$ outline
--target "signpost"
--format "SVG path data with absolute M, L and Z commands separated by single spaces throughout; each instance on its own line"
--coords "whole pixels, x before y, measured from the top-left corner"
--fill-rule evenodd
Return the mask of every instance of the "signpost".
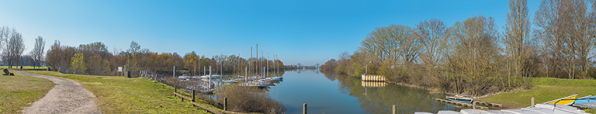
M 118 67 L 117 73 L 118 71 L 119 74 L 117 75 L 120 75 L 122 73 L 123 67 Z

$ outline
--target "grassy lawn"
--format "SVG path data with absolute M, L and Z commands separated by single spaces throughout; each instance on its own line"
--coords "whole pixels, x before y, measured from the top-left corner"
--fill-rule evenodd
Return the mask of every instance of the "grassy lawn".
M 54 87 L 54 83 L 49 80 L 25 75 L 15 74 L 15 76 L 0 76 L 0 113 L 21 113 L 20 111 L 25 107 L 29 107 L 32 103 L 44 97 L 49 90 Z
M 47 66 L 43 66 L 39 67 L 35 66 L 37 67 L 29 66 L 23 66 L 23 70 L 47 70 Z M 10 66 L 0 66 L 0 70 L 6 69 L 13 70 L 20 70 L 20 66 L 14 66 L 11 68 L 8 67 Z M 3 75 L 3 72 L 2 73 Z
M 174 88 L 150 79 L 140 78 L 128 78 L 117 76 L 103 76 L 81 75 L 62 74 L 57 72 L 41 71 L 26 71 L 32 73 L 66 78 L 74 80 L 84 84 L 87 89 L 97 96 L 99 109 L 100 107 L 103 113 L 209 113 L 205 110 L 194 106 L 187 101 L 182 102 L 179 97 L 174 97 L 173 94 Z M 196 101 L 206 105 L 206 101 L 198 100 Z
M 505 93 L 487 97 L 488 98 L 480 99 L 487 102 L 498 103 L 502 104 L 508 108 L 517 108 L 526 107 L 531 105 L 531 98 L 534 97 L 536 104 L 545 102 L 549 101 L 574 94 L 578 94 L 578 98 L 583 97 L 589 95 L 596 95 L 596 80 L 574 80 L 568 79 L 546 78 L 534 78 L 532 82 L 535 86 L 530 90 L 519 91 L 510 93 Z M 585 110 L 592 113 L 596 113 L 595 109 L 589 109 Z

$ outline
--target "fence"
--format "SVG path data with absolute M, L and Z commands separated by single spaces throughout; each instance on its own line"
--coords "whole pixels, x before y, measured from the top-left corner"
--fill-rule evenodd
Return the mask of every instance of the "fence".
M 170 86 L 172 86 L 175 88 L 174 93 L 175 96 L 180 97 L 182 101 L 186 100 L 191 102 L 194 106 L 200 107 L 210 112 L 218 114 L 226 113 L 229 114 L 249 114 L 251 113 L 246 113 L 227 111 L 227 98 L 224 98 L 224 108 L 221 112 L 203 105 L 199 104 L 195 102 L 197 92 L 205 90 L 203 89 L 205 88 L 201 88 L 200 83 L 190 83 L 186 82 L 182 83 L 183 81 L 173 78 L 168 79 L 168 77 L 172 77 L 170 76 L 166 76 L 162 75 L 152 72 L 143 70 L 139 72 L 139 77 L 144 78 L 152 79 Z M 192 98 L 180 94 L 177 92 L 192 92 Z
M 72 70 L 66 68 L 62 68 L 60 67 L 56 70 L 59 72 L 65 74 L 75 74 L 88 75 L 88 74 Z
M 195 97 L 196 93 L 195 90 L 192 90 L 192 98 L 182 95 L 176 92 L 178 91 L 177 87 L 175 87 L 175 89 L 173 93 L 176 96 L 180 97 L 182 102 L 183 101 L 186 99 L 186 100 L 191 102 L 194 106 L 200 107 L 210 112 L 217 114 L 253 114 L 251 113 L 245 113 L 239 112 L 227 111 L 227 98 L 224 98 L 223 109 L 221 112 L 214 109 L 210 108 L 206 106 L 201 105 L 195 102 L 196 96 Z

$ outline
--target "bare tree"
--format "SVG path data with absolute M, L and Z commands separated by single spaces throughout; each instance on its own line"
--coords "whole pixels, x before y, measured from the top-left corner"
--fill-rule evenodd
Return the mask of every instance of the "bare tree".
M 525 65 L 532 53 L 531 50 L 533 50 L 531 42 L 530 34 L 530 24 L 528 15 L 527 0 L 509 0 L 509 6 L 510 10 L 507 14 L 507 24 L 505 27 L 504 40 L 507 63 L 507 86 L 511 86 L 511 76 L 528 76 L 529 72 L 526 72 L 529 66 Z
M 420 42 L 422 42 L 422 46 L 420 58 L 423 63 L 430 65 L 430 67 L 435 67 L 435 66 L 441 58 L 442 56 L 441 52 L 443 51 L 444 45 L 447 37 L 446 36 L 447 28 L 441 20 L 437 19 L 433 19 L 429 20 L 423 21 L 418 24 L 417 25 L 418 30 L 417 34 L 420 38 Z
M 553 65 L 550 69 L 566 72 L 569 78 L 573 78 L 576 76 L 575 72 L 579 67 L 585 77 L 587 73 L 590 58 L 589 56 L 594 47 L 595 42 L 593 32 L 590 32 L 594 27 L 592 18 L 594 13 L 587 12 L 587 0 L 543 0 L 538 11 L 536 13 L 534 24 L 538 27 L 539 35 L 543 40 L 544 46 L 549 46 L 547 50 L 552 58 Z
M 2 54 L 2 58 L 5 64 L 8 64 L 9 68 L 12 68 L 12 66 L 17 65 L 20 61 L 21 54 L 22 54 L 25 48 L 25 46 L 22 39 L 22 35 L 19 33 L 14 29 L 12 29 L 10 36 L 10 38 L 6 39 L 7 44 Z
M 466 92 L 475 95 L 481 94 L 482 90 L 486 89 L 485 87 L 489 86 L 490 79 L 494 76 L 498 75 L 499 67 L 499 54 L 500 49 L 497 43 L 499 35 L 497 32 L 497 28 L 492 17 L 477 16 L 468 19 L 463 22 L 456 22 L 452 27 L 451 36 L 457 44 L 455 44 L 453 53 L 448 58 L 447 65 L 451 74 L 456 77 L 456 93 Z
M 426 68 L 426 75 L 430 76 L 439 77 L 440 73 L 436 72 L 437 67 L 436 67 L 439 62 L 442 58 L 447 44 L 447 38 L 448 38 L 446 34 L 448 30 L 446 26 L 441 20 L 437 19 L 433 19 L 429 20 L 421 21 L 417 26 L 417 30 L 416 35 L 418 36 L 422 46 L 420 52 L 420 59 Z M 428 78 L 431 79 L 438 79 L 436 78 Z M 446 80 L 439 80 L 442 81 L 448 81 Z M 438 80 L 432 80 L 435 81 L 440 81 Z M 447 76 L 444 77 L 447 78 Z
M 398 25 L 388 25 L 390 26 L 378 28 L 367 36 L 366 40 L 362 42 L 362 46 L 360 50 L 369 54 L 376 55 L 380 60 L 380 64 L 386 60 L 390 60 L 399 61 L 404 64 L 414 62 L 418 59 L 418 53 L 421 44 L 418 38 L 413 35 L 415 30 L 408 26 Z
M 141 49 L 141 47 L 137 42 L 133 41 L 132 41 L 130 45 L 130 49 L 128 50 L 130 54 L 130 56 L 129 56 L 127 61 L 128 66 L 127 70 L 129 69 L 134 71 L 138 66 L 137 62 L 139 58 L 137 58 L 138 53 Z
M 35 45 L 34 49 L 30 52 L 31 57 L 32 56 L 34 64 L 34 66 L 36 66 L 40 67 L 41 65 L 41 61 L 43 57 L 44 53 L 45 41 L 41 36 L 38 36 L 35 41 Z
M 6 27 L 8 26 L 2 26 L 4 27 L 0 27 L 0 48 L 1 46 L 3 41 L 5 41 L 5 39 L 8 39 L 10 34 L 10 28 Z
M 132 41 L 130 45 L 130 47 L 129 52 L 133 53 L 133 54 L 140 51 L 141 47 L 137 42 L 133 41 Z

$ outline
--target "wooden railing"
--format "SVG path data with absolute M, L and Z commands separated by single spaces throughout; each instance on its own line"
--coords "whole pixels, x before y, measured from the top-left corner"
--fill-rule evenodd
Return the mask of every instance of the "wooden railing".
M 201 105 L 195 102 L 194 101 L 193 99 L 185 96 L 178 93 L 174 92 L 174 95 L 182 98 L 182 100 L 183 102 L 185 98 L 186 100 L 191 102 L 191 104 L 194 104 L 192 105 L 200 107 L 210 112 L 217 114 L 222 114 L 222 113 L 214 109 L 212 109 L 206 106 Z
M 202 108 L 210 112 L 217 114 L 256 114 L 254 113 L 245 113 L 239 112 L 227 111 L 227 98 L 224 98 L 224 104 L 223 102 L 224 108 L 221 112 L 211 108 L 207 106 L 202 105 L 195 102 L 196 97 L 194 96 L 196 95 L 194 89 L 193 92 L 192 98 L 182 95 L 176 92 L 178 90 L 176 89 L 175 88 L 174 95 L 182 98 L 181 99 L 183 102 L 185 99 L 195 106 Z

